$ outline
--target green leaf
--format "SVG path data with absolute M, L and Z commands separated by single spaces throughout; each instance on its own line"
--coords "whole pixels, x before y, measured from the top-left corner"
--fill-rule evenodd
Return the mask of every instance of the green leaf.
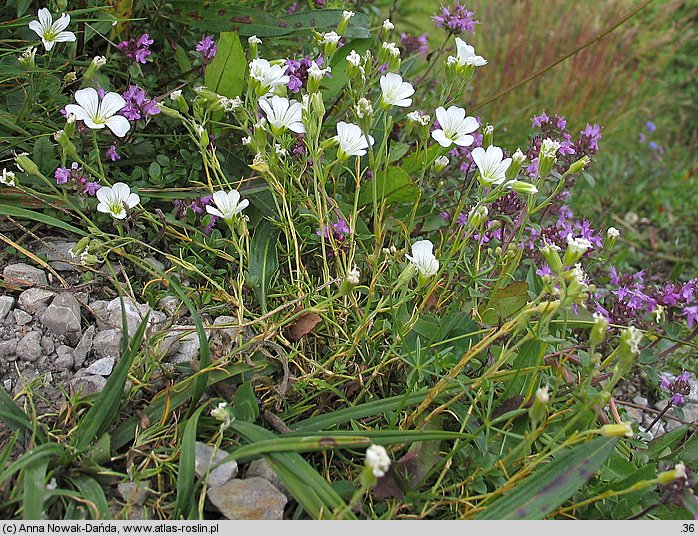
M 84 230 L 80 229 L 51 216 L 50 216 L 19 207 L 4 204 L 0 204 L 0 215 L 10 216 L 18 218 L 23 218 L 43 223 L 52 227 L 60 228 L 69 232 L 77 234 L 84 237 L 86 234 Z
M 236 417 L 248 422 L 254 422 L 258 417 L 260 412 L 251 381 L 247 381 L 238 386 L 236 390 L 233 405 Z
M 505 493 L 475 518 L 481 520 L 505 520 L 542 519 L 568 499 L 587 482 L 606 461 L 615 448 L 618 438 L 599 437 L 568 449 L 526 478 L 512 490 Z
M 222 32 L 217 45 L 217 52 L 212 62 L 205 69 L 205 84 L 208 89 L 229 98 L 234 98 L 241 95 L 245 87 L 245 77 L 247 66 L 247 61 L 238 34 L 231 32 Z
M 187 53 L 181 45 L 177 43 L 174 56 L 177 63 L 180 69 L 183 73 L 189 72 L 192 68 L 192 63 Z
M 48 136 L 42 136 L 35 141 L 32 159 L 42 173 L 47 176 L 52 176 L 55 170 L 58 165 L 58 161 L 54 158 L 54 150 Z
M 247 276 L 247 282 L 253 289 L 263 311 L 267 310 L 266 296 L 271 280 L 279 269 L 278 252 L 278 241 L 279 231 L 269 221 L 264 220 L 255 228 L 250 245 L 249 269 Z
M 93 519 L 112 519 L 112 517 L 103 488 L 95 479 L 85 475 L 83 475 L 73 481 L 74 484 L 80 492 L 82 498 L 86 500 Z
M 379 203 L 383 201 L 387 203 L 410 203 L 415 201 L 419 198 L 420 191 L 418 187 L 412 180 L 407 172 L 399 167 L 396 166 L 388 168 L 385 172 L 378 173 L 375 177 L 373 181 L 366 182 L 362 187 L 359 196 L 359 204 L 367 205 L 373 202 L 373 189 L 375 184 L 376 192 L 376 198 Z
M 40 443 L 45 441 L 44 435 L 36 430 L 36 426 L 30 418 L 14 401 L 4 389 L 0 389 L 0 420 L 12 430 L 23 434 L 27 431 L 36 433 Z
M 42 519 L 45 493 L 46 475 L 48 461 L 44 458 L 39 458 L 26 466 L 23 473 L 23 520 L 38 520 Z
M 482 321 L 487 324 L 496 324 L 499 319 L 505 319 L 511 316 L 525 305 L 528 301 L 528 284 L 525 282 L 514 282 L 504 287 L 498 288 L 494 292 L 485 310 L 482 314 Z
M 197 428 L 199 418 L 202 412 L 208 405 L 205 404 L 196 410 L 188 420 L 185 427 L 180 446 L 181 450 L 179 460 L 177 486 L 177 495 L 174 519 L 189 518 L 188 514 L 196 502 L 194 495 L 195 475 L 195 447 L 197 436 Z

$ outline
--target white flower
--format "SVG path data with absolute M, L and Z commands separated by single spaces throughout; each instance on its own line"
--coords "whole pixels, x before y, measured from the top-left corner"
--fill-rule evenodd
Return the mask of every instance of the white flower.
M 371 445 L 366 451 L 366 464 L 371 470 L 375 477 L 383 477 L 387 472 L 391 464 L 391 461 L 384 447 L 377 445 Z
M 437 108 L 436 115 L 441 128 L 432 132 L 432 136 L 442 147 L 449 147 L 454 143 L 459 146 L 468 146 L 472 144 L 475 138 L 469 134 L 480 128 L 476 118 L 470 116 L 466 117 L 464 109 L 452 105 L 448 110 L 442 107 Z
M 64 132 L 62 129 L 55 132 L 54 131 L 53 137 L 55 141 L 59 141 L 62 136 L 63 136 Z
M 665 312 L 665 308 L 662 304 L 658 304 L 654 310 L 653 313 L 655 316 L 655 321 L 658 325 L 660 323 L 663 317 Z
M 433 254 L 433 243 L 428 240 L 421 240 L 416 242 L 412 246 L 412 256 L 406 254 L 406 258 L 412 262 L 422 276 L 426 277 L 430 277 L 436 274 L 439 269 L 439 262 Z
M 388 19 L 387 19 L 383 22 L 382 26 L 385 31 L 389 31 L 393 29 L 394 29 L 394 24 Z
M 263 92 L 268 92 L 280 86 L 285 86 L 289 81 L 289 76 L 285 74 L 287 67 L 278 64 L 272 65 L 265 59 L 258 58 L 253 60 L 249 63 L 250 77 L 259 82 Z
M 231 416 L 230 412 L 226 409 L 228 405 L 226 402 L 220 402 L 211 412 L 211 416 L 215 419 L 221 422 L 222 428 L 227 428 L 231 423 Z
M 252 143 L 252 137 L 250 136 L 246 136 L 248 137 L 243 137 L 242 140 L 241 139 L 243 145 L 250 145 L 248 144 Z
M 118 182 L 111 187 L 104 186 L 97 190 L 96 196 L 99 201 L 96 209 L 100 212 L 110 214 L 117 219 L 124 219 L 126 216 L 126 208 L 130 209 L 136 206 L 141 200 L 137 194 L 131 192 L 129 186 L 122 182 Z
M 174 101 L 180 97 L 182 93 L 182 92 L 181 88 L 180 90 L 175 90 L 170 93 L 169 98 Z
M 538 388 L 536 392 L 536 398 L 539 402 L 543 404 L 547 404 L 548 403 L 550 399 L 548 386 L 545 386 Z
M 574 237 L 570 232 L 566 238 L 568 246 L 568 250 L 570 250 L 572 254 L 578 256 L 579 259 L 583 255 L 589 250 L 593 248 L 593 246 L 590 241 L 582 237 Z
M 194 128 L 197 133 L 198 137 L 201 138 L 206 130 L 205 129 L 201 124 L 194 123 Z
M 339 142 L 338 156 L 346 158 L 353 156 L 362 156 L 366 154 L 366 149 L 374 143 L 374 138 L 369 135 L 367 141 L 366 137 L 359 126 L 355 124 L 342 122 L 337 123 L 337 135 L 335 139 Z
M 352 270 L 348 271 L 346 278 L 349 283 L 350 284 L 354 286 L 358 285 L 360 281 L 360 270 L 355 266 Z
M 404 82 L 400 75 L 393 73 L 388 73 L 380 77 L 380 84 L 382 91 L 382 101 L 387 105 L 393 105 L 401 107 L 406 107 L 411 105 L 412 101 L 411 96 L 416 92 L 410 83 Z
M 418 110 L 413 111 L 409 113 L 408 112 L 407 117 L 409 120 L 419 124 L 420 125 L 424 126 L 428 125 L 431 121 L 431 117 L 429 115 Z
M 503 152 L 501 148 L 491 145 L 486 150 L 480 147 L 473 149 L 471 153 L 472 158 L 479 170 L 483 182 L 493 184 L 500 184 L 505 181 L 506 172 L 512 162 L 512 158 L 503 159 Z
M 482 56 L 476 55 L 474 47 L 468 44 L 460 38 L 456 37 L 455 42 L 456 40 L 457 55 L 455 59 L 456 63 L 460 66 L 469 66 L 471 65 L 477 67 L 487 64 L 487 61 Z
M 250 45 L 254 45 L 254 44 L 258 45 L 262 44 L 262 40 L 255 35 L 253 35 L 248 38 L 248 42 Z
M 396 44 L 392 42 L 385 42 L 382 44 L 382 48 L 389 54 L 395 57 L 399 57 L 400 55 L 400 51 Z
M 38 11 L 38 20 L 30 21 L 29 28 L 35 32 L 41 39 L 47 51 L 50 51 L 56 42 L 69 42 L 76 41 L 76 37 L 74 33 L 69 31 L 64 31 L 70 22 L 70 15 L 66 14 L 62 14 L 54 23 L 51 14 L 47 8 L 43 8 Z
M 324 78 L 327 74 L 331 72 L 331 67 L 324 68 L 320 68 L 314 60 L 311 66 L 307 71 L 310 78 L 320 79 Z
M 9 171 L 4 167 L 0 176 L 0 183 L 9 186 L 15 186 L 15 174 L 13 171 Z
M 193 88 L 194 92 L 198 94 L 202 92 L 207 90 L 206 86 L 202 85 L 198 85 L 200 86 L 196 86 Z
M 223 108 L 225 112 L 229 112 L 239 108 L 242 104 L 240 97 L 236 97 L 233 99 L 228 98 L 223 96 L 219 96 L 219 102 Z
M 209 214 L 217 216 L 221 218 L 229 224 L 232 222 L 234 217 L 249 205 L 249 200 L 245 199 L 241 199 L 240 193 L 235 189 L 228 192 L 222 191 L 217 191 L 213 193 L 213 201 L 216 207 L 207 204 L 206 209 Z
M 95 66 L 100 67 L 106 64 L 108 62 L 107 61 L 106 57 L 102 56 L 95 56 L 92 61 L 92 62 Z
M 555 141 L 547 137 L 541 144 L 540 155 L 544 157 L 550 158 L 554 158 L 561 145 L 560 142 Z
M 337 44 L 342 36 L 333 31 L 326 33 L 320 34 L 320 39 L 319 44 Z
M 637 329 L 633 326 L 629 326 L 622 335 L 627 342 L 630 348 L 631 352 L 635 354 L 639 354 L 640 350 L 640 342 L 642 341 L 643 335 L 642 331 Z
M 607 231 L 607 237 L 612 238 L 618 238 L 620 235 L 620 231 L 614 227 L 609 227 Z
M 439 156 L 441 157 L 436 158 L 434 162 L 434 165 L 438 167 L 444 168 L 449 164 L 449 160 L 448 157 L 444 156 Z
M 517 150 L 512 156 L 513 161 L 519 165 L 523 164 L 524 160 L 525 161 L 526 157 L 522 151 L 518 147 Z
M 130 128 L 130 123 L 126 118 L 120 115 L 115 115 L 127 104 L 122 96 L 114 92 L 106 93 L 100 101 L 97 91 L 93 88 L 84 88 L 75 92 L 75 99 L 78 104 L 70 104 L 65 107 L 66 113 L 75 115 L 76 119 L 82 120 L 88 128 L 97 129 L 101 129 L 106 126 L 118 137 L 124 137 Z
M 346 58 L 349 63 L 357 67 L 360 65 L 361 61 L 361 56 L 354 50 L 352 50 L 350 54 Z
M 18 60 L 21 64 L 29 66 L 34 64 L 35 60 L 35 56 L 37 51 L 37 47 L 32 47 L 30 46 L 19 56 Z
M 356 14 L 352 11 L 343 11 L 343 20 L 346 21 L 347 21 L 355 15 Z
M 280 156 L 286 156 L 288 155 L 288 151 L 285 149 L 279 144 L 275 144 L 275 153 Z
M 288 129 L 296 133 L 305 133 L 305 128 L 302 122 L 302 108 L 300 103 L 296 101 L 290 102 L 286 97 L 280 97 L 275 95 L 269 100 L 265 98 L 260 99 L 259 105 L 264 112 L 273 132 L 277 134 L 281 133 L 284 129 Z
M 366 117 L 370 117 L 372 115 L 373 111 L 371 103 L 367 99 L 362 97 L 357 103 L 356 108 L 356 114 L 358 118 L 362 119 Z

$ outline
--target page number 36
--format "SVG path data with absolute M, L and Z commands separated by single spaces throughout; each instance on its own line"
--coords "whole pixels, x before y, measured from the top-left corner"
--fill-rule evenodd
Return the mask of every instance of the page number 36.
M 683 524 L 682 527 L 682 531 L 680 532 L 687 533 L 693 533 L 694 531 L 694 524 Z

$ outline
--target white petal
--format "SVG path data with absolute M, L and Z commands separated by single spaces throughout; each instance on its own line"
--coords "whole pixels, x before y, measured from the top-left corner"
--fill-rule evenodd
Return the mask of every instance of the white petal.
M 236 190 L 234 189 L 229 192 L 228 193 L 228 199 L 230 204 L 234 206 L 237 206 L 240 199 L 240 193 Z
M 237 208 L 236 213 L 238 213 L 245 209 L 245 208 L 249 206 L 249 201 L 248 199 L 244 199 L 240 201 Z
M 140 198 L 137 194 L 133 193 L 131 193 L 125 200 L 126 204 L 129 208 L 133 208 L 134 207 L 140 203 Z
M 217 209 L 214 207 L 210 205 L 206 205 L 206 211 L 210 214 L 218 217 L 223 218 L 223 214 Z
M 105 125 L 104 123 L 97 123 L 93 121 L 91 117 L 88 116 L 83 119 L 84 122 L 87 127 L 93 129 L 102 129 L 106 126 Z
M 457 138 L 454 142 L 456 145 L 463 146 L 467 146 L 471 145 L 474 141 L 474 137 L 470 135 L 462 135 Z
M 299 122 L 295 122 L 288 125 L 289 130 L 290 130 L 296 133 L 303 133 L 307 132 L 303 124 Z
M 70 21 L 70 15 L 66 14 L 62 14 L 51 26 L 52 33 L 57 33 L 61 32 L 69 25 Z
M 53 40 L 49 41 L 42 37 L 42 43 L 44 44 L 46 51 L 51 51 L 55 43 Z
M 97 91 L 93 88 L 84 88 L 75 92 L 75 99 L 78 104 L 83 107 L 88 116 L 92 118 L 96 118 L 99 108 L 99 99 Z
M 110 211 L 111 215 L 115 218 L 118 219 L 125 219 L 126 217 L 126 212 L 122 207 L 119 211 L 115 213 Z
M 41 8 L 38 12 L 38 18 L 39 22 L 44 29 L 49 29 L 52 25 L 52 16 L 50 12 L 47 8 Z
M 100 201 L 100 205 L 104 203 L 106 207 L 106 204 L 110 201 L 112 194 L 112 188 L 108 187 L 103 187 L 98 189 L 96 195 L 97 199 Z M 99 211 L 99 205 L 98 208 Z
M 503 153 L 502 148 L 495 146 L 490 145 L 486 150 L 487 158 L 491 161 L 495 161 L 498 163 L 502 161 L 503 157 Z
M 56 42 L 72 42 L 76 41 L 76 37 L 74 33 L 69 31 L 61 31 L 53 40 Z
M 444 131 L 440 129 L 432 132 L 432 136 L 441 146 L 445 147 L 449 147 L 452 145 L 453 141 L 445 135 Z
M 75 115 L 78 120 L 83 120 L 87 117 L 87 113 L 83 107 L 74 104 L 70 104 L 65 106 L 66 113 L 71 113 Z
M 127 105 L 123 97 L 117 93 L 113 92 L 108 92 L 103 98 L 99 107 L 99 116 L 104 118 L 111 117 Z
M 481 147 L 476 147 L 471 152 L 471 158 L 478 168 L 482 171 L 484 167 L 485 157 L 486 159 L 486 154 L 485 150 Z
M 218 191 L 213 193 L 212 197 L 215 204 L 222 213 L 228 213 L 231 209 L 229 201 L 229 198 L 227 193 L 223 191 Z
M 122 182 L 117 182 L 112 186 L 112 190 L 114 195 L 115 200 L 119 200 L 124 201 L 127 199 L 131 192 L 129 186 Z
M 109 207 L 107 203 L 105 201 L 101 201 L 96 207 L 99 212 L 106 213 L 110 213 Z M 102 187 L 98 192 L 99 194 L 99 191 L 103 189 Z
M 112 132 L 112 133 L 118 137 L 124 137 L 130 128 L 130 124 L 128 120 L 124 117 L 119 115 L 113 115 L 112 117 L 108 118 L 105 124 Z
M 43 29 L 39 21 L 34 20 L 29 23 L 29 28 L 35 32 L 39 37 L 42 37 L 43 33 Z
M 273 113 L 272 108 L 270 104 L 266 98 L 261 98 L 259 101 L 259 105 L 267 117 L 268 117 Z

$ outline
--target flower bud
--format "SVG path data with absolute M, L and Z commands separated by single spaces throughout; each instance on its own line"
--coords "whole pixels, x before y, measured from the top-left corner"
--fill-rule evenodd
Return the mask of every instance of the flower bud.
M 441 172 L 449 163 L 449 161 L 448 157 L 444 156 L 439 156 L 441 157 L 436 158 L 434 162 L 434 168 L 437 173 Z
M 557 152 L 560 147 L 560 143 L 549 138 L 546 138 L 541 144 L 541 148 L 539 154 L 539 177 L 545 178 L 549 176 L 556 161 Z
M 337 32 L 339 35 L 343 35 L 346 31 L 349 21 L 355 14 L 353 11 L 343 11 L 342 19 L 338 25 Z
M 524 181 L 514 180 L 507 184 L 512 189 L 517 192 L 522 194 L 529 195 L 537 194 L 538 190 L 535 185 Z
M 357 119 L 357 123 L 361 128 L 365 132 L 370 132 L 373 121 L 373 109 L 370 101 L 365 98 L 361 98 L 357 103 L 355 110 L 356 115 Z
M 488 123 L 483 130 L 483 138 L 482 147 L 486 148 L 493 145 L 493 139 L 494 127 Z
M 593 313 L 594 323 L 591 330 L 589 340 L 591 346 L 597 346 L 604 341 L 608 327 L 609 323 L 605 317 L 599 313 Z
M 620 232 L 614 227 L 609 227 L 606 233 L 606 238 L 604 242 L 604 251 L 611 251 L 615 245 L 618 238 L 620 236 Z
M 529 416 L 534 423 L 536 424 L 544 419 L 547 414 L 550 397 L 549 398 L 548 386 L 544 386 L 537 389 L 537 390 L 529 411 Z
M 16 156 L 15 161 L 18 167 L 25 172 L 30 175 L 41 177 L 42 175 L 37 165 L 28 157 L 28 153 L 21 153 Z
M 563 264 L 566 266 L 571 266 L 577 262 L 589 250 L 593 247 L 589 240 L 582 237 L 575 238 L 570 232 L 567 237 L 567 247 L 563 259 Z
M 486 206 L 482 205 L 471 208 L 468 217 L 468 222 L 473 228 L 479 229 L 487 220 L 488 214 L 488 210 Z
M 633 432 L 631 424 L 626 422 L 627 423 L 614 424 L 610 424 L 604 425 L 600 428 L 599 432 L 601 436 L 608 437 L 619 437 L 617 436 L 631 437 L 633 436 Z
M 519 148 L 512 156 L 512 163 L 506 171 L 505 176 L 507 180 L 511 180 L 515 179 L 518 175 L 521 168 L 526 158 Z
M 166 106 L 159 102 L 158 107 L 160 111 L 164 116 L 173 118 L 184 119 L 180 112 L 172 108 Z
M 687 478 L 686 467 L 682 462 L 678 462 L 673 469 L 661 472 L 657 474 L 657 479 L 660 485 L 665 485 L 670 484 L 676 480 L 683 479 Z
M 360 280 L 360 272 L 357 266 L 353 268 L 353 269 L 349 271 L 344 279 L 340 285 L 340 295 L 345 296 L 350 295 L 355 287 L 359 284 Z
M 579 173 L 581 171 L 590 163 L 591 159 L 587 156 L 583 156 L 582 158 L 578 160 L 571 164 L 568 170 L 568 173 L 573 174 Z
M 554 244 L 550 244 L 546 242 L 542 248 L 539 248 L 546 261 L 548 265 L 551 269 L 553 273 L 558 274 L 562 271 L 563 267 L 562 261 L 558 252 L 560 248 Z
M 83 75 L 83 86 L 90 80 L 95 76 L 100 67 L 106 64 L 107 59 L 103 56 L 95 56 Z
M 255 35 L 248 37 L 249 51 L 249 60 L 254 59 L 258 57 L 258 45 L 262 44 L 262 40 Z

